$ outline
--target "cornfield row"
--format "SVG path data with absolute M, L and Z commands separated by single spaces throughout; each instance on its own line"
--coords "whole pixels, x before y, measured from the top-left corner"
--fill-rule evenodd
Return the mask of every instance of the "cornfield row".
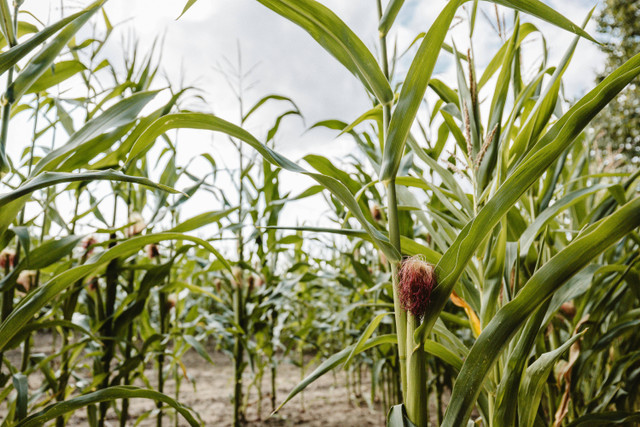
M 363 85 L 372 106 L 353 122 L 333 117 L 309 126 L 352 137 L 358 152 L 340 164 L 326 156 L 310 155 L 294 162 L 274 149 L 281 127 L 304 114 L 290 97 L 268 94 L 247 108 L 245 73 L 240 63 L 228 76 L 239 99 L 237 123 L 184 107 L 199 104 L 200 91 L 161 81 L 159 50 L 122 52 L 122 68 L 102 50 L 117 33 L 100 0 L 47 26 L 32 21 L 21 1 L 0 0 L 0 70 L 6 84 L 2 97 L 0 227 L 0 397 L 1 426 L 68 425 L 74 414 L 85 412 L 87 426 L 132 425 L 150 417 L 157 426 L 205 423 L 197 412 L 181 403 L 180 386 L 187 378 L 181 358 L 191 350 L 212 364 L 211 345 L 233 358 L 233 423 L 244 424 L 248 393 L 254 389 L 262 403 L 265 378 L 271 405 L 257 412 L 277 411 L 321 376 L 333 370 L 347 370 L 349 386 L 361 390 L 363 369 L 370 373 L 369 405 L 384 408 L 388 426 L 566 426 L 631 425 L 640 422 L 640 196 L 640 171 L 614 165 L 594 150 L 590 121 L 640 73 L 640 53 L 609 75 L 578 101 L 564 98 L 562 79 L 580 43 L 595 42 L 584 29 L 592 14 L 579 26 L 538 0 L 489 0 L 511 23 L 497 17 L 502 45 L 495 53 L 475 52 L 472 43 L 481 2 L 449 0 L 431 25 L 403 54 L 388 40 L 405 0 L 377 1 L 379 44 L 372 50 L 331 9 L 313 0 L 257 0 L 308 33 Z M 208 170 L 177 162 L 180 145 L 189 143 L 181 128 L 216 134 L 214 142 L 232 147 L 232 151 L 205 153 L 197 158 Z M 292 224 L 281 217 L 286 206 L 323 196 L 334 228 Z M 549 63 L 544 36 L 528 17 L 539 18 L 575 35 L 559 63 Z M 277 396 L 278 367 L 286 360 L 298 363 L 303 379 L 287 396 Z M 285 190 L 283 171 L 304 175 L 316 183 L 297 195 Z M 280 111 L 265 135 L 251 135 L 248 125 L 262 118 L 265 106 Z M 466 50 L 446 38 L 457 16 L 472 35 Z M 543 41 L 543 53 L 530 74 L 521 65 L 531 39 Z M 455 63 L 456 79 L 448 82 L 434 74 L 437 61 L 444 56 Z M 152 399 L 156 409 L 139 416 L 130 410 L 131 399 Z M 196 194 L 215 209 L 194 215 L 185 207 Z M 52 350 L 46 354 L 33 349 L 42 334 L 53 336 Z M 400 57 L 410 65 L 405 75 L 395 73 Z M 92 22 L 92 34 L 79 41 L 76 34 Z M 43 380 L 38 388 L 29 387 L 29 377 Z M 176 384 L 173 396 L 165 388 L 169 379 Z M 189 0 L 183 14 L 197 1 Z

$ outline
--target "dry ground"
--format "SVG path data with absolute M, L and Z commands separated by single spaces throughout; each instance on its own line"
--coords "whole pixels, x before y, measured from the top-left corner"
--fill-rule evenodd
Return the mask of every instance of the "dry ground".
M 338 426 L 347 427 L 384 426 L 385 411 L 381 409 L 371 409 L 362 398 L 350 396 L 346 389 L 344 373 L 338 372 L 335 378 L 330 374 L 323 376 L 304 391 L 304 409 L 299 395 L 291 401 L 277 414 L 267 419 L 271 409 L 269 390 L 270 386 L 270 379 L 268 371 L 264 377 L 264 389 L 261 419 L 257 413 L 257 396 L 253 388 L 248 400 L 246 426 Z M 188 352 L 182 360 L 190 377 L 196 378 L 196 386 L 195 390 L 186 379 L 182 381 L 179 401 L 199 414 L 206 426 L 224 427 L 231 426 L 232 412 L 231 396 L 232 390 L 233 364 L 226 355 L 219 353 L 211 353 L 214 365 L 209 364 L 195 352 Z M 282 363 L 279 367 L 277 379 L 278 404 L 300 380 L 300 370 L 291 364 Z M 155 407 L 154 402 L 141 399 L 131 400 L 131 427 L 140 415 L 149 414 Z M 80 410 L 74 414 L 68 425 L 73 426 L 87 426 L 86 411 Z M 143 426 L 156 426 L 155 414 L 151 415 L 136 425 Z M 29 379 L 31 391 L 38 387 L 42 378 L 32 374 Z M 172 379 L 166 383 L 165 393 L 171 396 L 175 394 L 175 385 Z M 36 351 L 46 352 L 51 346 L 39 339 Z M 119 426 L 115 412 L 110 410 L 109 426 Z M 172 414 L 164 417 L 164 426 L 176 426 Z M 147 373 L 152 385 L 156 385 L 156 376 L 151 368 Z M 251 380 L 250 368 L 246 369 L 245 384 Z M 19 359 L 19 355 L 14 352 L 8 355 L 11 359 Z M 178 426 L 189 425 L 182 419 L 178 419 Z M 5 406 L 0 404 L 0 420 Z M 369 388 L 363 386 L 363 392 L 368 394 Z M 368 378 L 363 378 L 363 383 L 368 383 Z

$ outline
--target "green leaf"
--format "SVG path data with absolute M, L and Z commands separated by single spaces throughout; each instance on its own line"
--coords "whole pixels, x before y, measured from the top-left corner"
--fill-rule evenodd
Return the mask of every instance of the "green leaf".
M 551 371 L 556 362 L 569 347 L 587 331 L 584 331 L 573 336 L 562 345 L 554 350 L 543 354 L 527 368 L 521 383 L 518 395 L 518 415 L 519 421 L 518 425 L 524 427 L 533 427 L 538 410 L 544 386 Z
M 602 267 L 597 264 L 591 264 L 586 267 L 568 281 L 554 293 L 543 321 L 541 325 L 546 325 L 550 321 L 552 316 L 556 313 L 563 303 L 573 300 L 584 294 L 592 284 L 594 275 Z
M 7 0 L 0 0 L 0 28 L 4 37 L 8 40 L 10 45 L 13 46 L 17 44 L 16 34 L 15 34 L 12 16 L 10 10 Z
M 189 290 L 193 293 L 203 294 L 221 304 L 225 304 L 222 299 L 216 295 L 206 290 L 201 287 L 194 285 L 190 283 L 178 281 L 171 282 L 171 288 L 175 287 L 184 288 Z M 218 264 L 221 265 L 223 264 Z
M 242 119 L 243 123 L 255 112 L 262 106 L 269 101 L 273 100 L 280 101 L 285 101 L 292 105 L 297 113 L 301 113 L 299 109 L 295 103 L 291 98 L 279 95 L 271 94 L 273 95 L 268 95 L 262 98 L 251 108 L 249 110 Z
M 387 80 L 374 57 L 364 44 L 343 21 L 328 8 L 313 0 L 257 0 L 262 4 L 301 27 L 311 35 L 319 44 L 339 61 L 353 74 L 360 79 L 364 86 L 382 103 L 390 103 L 393 99 L 393 92 Z
M 18 39 L 24 35 L 38 33 L 38 29 L 35 25 L 28 22 L 20 21 L 18 22 L 17 35 Z M 8 45 L 6 39 L 4 35 L 0 34 L 0 48 L 4 49 Z
M 488 0 L 488 1 L 527 13 L 548 22 L 552 24 L 596 43 L 597 41 L 581 28 L 559 13 L 549 6 L 538 0 Z
M 572 58 L 578 43 L 580 37 L 575 37 L 553 72 L 553 74 L 540 94 L 532 110 L 527 117 L 526 121 L 517 135 L 509 151 L 509 154 L 513 161 L 520 159 L 521 155 L 537 141 L 544 128 L 548 124 L 557 103 L 558 96 L 561 86 L 561 79 L 565 72 Z M 594 10 L 592 9 L 588 14 L 584 21 L 583 26 L 586 26 Z
M 188 0 L 183 9 L 181 13 L 177 19 L 179 19 L 195 4 L 197 0 Z
M 391 407 L 388 414 L 387 419 L 387 427 L 416 427 L 407 417 L 405 408 L 404 404 L 399 404 Z
M 70 137 L 66 144 L 50 152 L 37 163 L 31 175 L 34 176 L 43 171 L 55 169 L 60 172 L 64 172 L 70 169 L 64 165 L 65 161 L 73 156 L 75 166 L 79 153 L 86 152 L 91 153 L 92 155 L 85 159 L 87 163 L 94 157 L 91 148 L 84 145 L 89 142 L 94 138 L 101 134 L 119 126 L 127 124 L 136 118 L 140 112 L 156 95 L 159 91 L 150 91 L 137 93 L 117 103 L 105 111 L 99 116 L 92 119 Z
M 481 388 L 483 381 L 504 348 L 513 336 L 532 313 L 568 280 L 588 264 L 590 260 L 640 225 L 640 198 L 636 198 L 608 217 L 590 226 L 570 244 L 537 270 L 517 296 L 503 307 L 485 328 L 474 344 L 464 363 L 454 387 L 449 406 L 442 426 L 461 426 L 467 421 Z
M 527 228 L 522 234 L 520 238 L 520 257 L 526 257 L 532 244 L 547 223 L 557 216 L 558 213 L 570 207 L 581 200 L 593 194 L 598 191 L 608 188 L 609 184 L 598 184 L 593 186 L 580 189 L 568 194 L 540 213 L 532 223 Z
M 380 179 L 384 181 L 395 178 L 402 158 L 406 141 L 420 105 L 423 99 L 445 37 L 458 8 L 466 0 L 452 0 L 445 7 L 426 34 L 413 60 L 403 84 L 397 105 L 392 115 L 385 144 L 380 175 Z
M 400 10 L 403 5 L 405 0 L 390 0 L 388 3 L 384 13 L 380 20 L 379 26 L 378 28 L 381 38 L 387 35 L 388 32 L 392 26 Z
M 28 395 L 29 389 L 28 385 L 27 378 L 23 373 L 17 373 L 12 376 L 14 387 L 17 393 L 16 402 L 16 418 L 18 421 L 23 419 L 26 417 L 28 408 Z
M 452 351 L 442 344 L 432 340 L 427 339 L 424 346 L 425 352 L 426 352 L 438 358 L 452 367 L 457 371 L 459 371 L 463 364 L 463 359 L 457 355 Z
M 90 405 L 122 399 L 145 398 L 165 403 L 175 409 L 188 422 L 190 426 L 197 427 L 202 424 L 196 420 L 190 409 L 189 409 L 170 397 L 154 390 L 140 388 L 133 386 L 113 386 L 50 405 L 38 412 L 30 416 L 16 425 L 16 427 L 38 427 L 44 425 L 46 422 L 68 413 Z
M 486 67 L 478 83 L 478 88 L 482 88 L 495 73 L 499 68 L 509 44 L 508 40 L 498 51 Z M 523 40 L 529 35 L 539 30 L 532 23 L 524 23 L 519 26 L 517 46 L 520 46 Z
M 352 350 L 349 354 L 343 366 L 345 368 L 349 366 L 354 356 L 362 352 L 362 348 L 366 345 L 366 343 L 371 337 L 384 317 L 393 314 L 393 312 L 385 312 L 377 315 L 373 318 L 367 327 L 360 336 L 358 340 Z
M 213 211 L 205 212 L 196 216 L 180 222 L 181 223 L 174 227 L 168 231 L 176 232 L 185 232 L 192 231 L 206 225 L 218 222 L 222 219 L 228 217 L 232 213 L 238 209 L 238 206 L 221 211 Z
M 362 123 L 367 120 L 372 120 L 377 123 L 380 128 L 382 127 L 383 114 L 383 110 L 381 104 L 378 105 L 367 111 L 354 120 L 354 121 L 347 126 L 341 129 L 339 136 L 350 132 L 358 125 Z M 318 125 L 316 124 L 314 127 Z
M 492 133 L 495 128 L 496 132 L 489 145 L 483 158 L 478 167 L 477 176 L 478 184 L 481 190 L 485 188 L 489 185 L 496 164 L 501 131 L 502 119 L 504 109 L 509 91 L 509 85 L 511 81 L 512 71 L 517 54 L 519 55 L 517 46 L 520 24 L 519 16 L 517 17 L 514 31 L 508 43 L 498 78 L 495 86 L 490 108 L 490 112 L 487 130 Z M 474 149 L 480 150 L 481 146 Z M 468 109 L 472 110 L 470 104 Z
M 282 403 L 278 407 L 274 412 L 274 413 L 281 409 L 282 407 L 296 395 L 321 376 L 333 369 L 345 361 L 349 356 L 356 344 L 354 344 L 331 356 L 322 363 L 310 374 L 293 389 Z M 368 340 L 361 347 L 360 353 L 361 352 L 382 344 L 394 344 L 397 342 L 395 334 L 388 334 L 375 337 Z
M 51 65 L 30 87 L 25 93 L 36 93 L 44 91 L 70 78 L 80 72 L 86 70 L 86 68 L 80 61 L 75 60 L 63 61 Z
M 640 412 L 631 413 L 627 412 L 608 412 L 589 414 L 580 417 L 566 426 L 569 427 L 586 427 L 607 426 L 618 425 L 629 426 L 634 424 L 640 422 Z
M 183 335 L 184 340 L 193 348 L 195 349 L 198 354 L 211 364 L 214 365 L 213 361 L 205 349 L 200 342 L 198 342 L 196 338 L 190 335 Z
M 427 262 L 434 264 L 438 262 L 441 257 L 439 253 L 432 249 L 419 243 L 415 240 L 401 235 L 401 242 L 403 254 L 409 256 L 422 255 Z M 281 227 L 270 226 L 265 228 L 270 229 L 296 230 L 320 233 L 327 233 L 338 234 L 351 237 L 355 237 L 372 242 L 371 236 L 365 230 L 341 229 L 303 226 L 299 227 L 289 227 L 285 226 Z M 384 238 L 388 243 L 388 238 L 384 234 Z
M 462 189 L 453 174 L 448 170 L 439 164 L 436 159 L 431 157 L 421 149 L 415 139 L 410 135 L 408 139 L 408 144 L 416 155 L 422 160 L 435 172 L 439 175 L 447 189 L 455 194 L 457 202 L 460 202 L 466 212 L 473 212 L 473 208 L 471 203 L 465 192 Z
M 98 0 L 90 5 L 85 12 L 81 14 L 67 25 L 55 38 L 34 55 L 15 80 L 7 89 L 5 96 L 10 103 L 14 102 L 27 92 L 40 76 L 44 74 L 70 40 L 73 38 L 76 33 L 91 17 L 95 12 L 101 8 L 105 0 Z
M 222 132 L 247 143 L 262 155 L 266 160 L 275 165 L 292 172 L 301 173 L 310 177 L 334 194 L 351 212 L 360 222 L 377 246 L 384 252 L 388 259 L 395 261 L 400 260 L 400 256 L 388 241 L 367 219 L 351 192 L 335 177 L 309 172 L 300 166 L 266 146 L 245 130 L 231 123 L 209 114 L 201 113 L 178 113 L 164 116 L 158 119 L 147 128 L 140 136 L 132 148 L 127 161 L 128 166 L 154 142 L 156 138 L 171 129 L 182 128 L 201 129 Z

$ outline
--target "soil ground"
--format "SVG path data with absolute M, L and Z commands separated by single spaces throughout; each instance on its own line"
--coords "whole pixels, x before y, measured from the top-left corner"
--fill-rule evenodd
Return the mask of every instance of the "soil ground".
M 265 373 L 263 383 L 262 416 L 257 413 L 258 405 L 256 391 L 252 388 L 247 400 L 246 426 L 308 426 L 312 427 L 329 426 L 353 427 L 385 426 L 385 411 L 380 408 L 371 408 L 363 397 L 354 396 L 347 391 L 344 372 L 337 370 L 335 376 L 329 373 L 317 380 L 304 391 L 304 403 L 299 395 L 290 401 L 275 416 L 269 417 L 271 411 L 270 386 L 269 372 Z M 231 398 L 233 379 L 233 364 L 229 357 L 221 353 L 210 353 L 215 365 L 207 362 L 194 351 L 190 351 L 181 359 L 190 378 L 196 379 L 196 390 L 187 379 L 183 379 L 180 389 L 179 401 L 197 412 L 206 426 L 222 427 L 231 426 L 233 408 Z M 144 399 L 135 399 L 130 402 L 131 426 L 156 426 L 155 403 Z M 277 379 L 277 399 L 278 405 L 300 380 L 300 371 L 298 367 L 285 363 L 279 365 Z M 66 425 L 73 426 L 87 426 L 86 410 L 78 410 Z M 165 416 L 163 426 L 184 426 L 188 425 L 184 419 L 179 418 L 176 425 L 173 411 L 169 410 Z M 46 353 L 51 348 L 45 340 L 37 339 L 34 351 Z M 42 378 L 35 374 L 29 377 L 29 386 L 32 391 L 41 385 Z M 165 386 L 165 393 L 171 396 L 175 396 L 175 384 L 173 380 L 168 380 Z M 119 426 L 115 412 L 110 408 L 109 426 Z M 363 376 L 363 394 L 368 397 L 369 389 L 369 378 Z M 149 367 L 147 374 L 152 386 L 156 384 L 155 372 Z M 245 376 L 245 385 L 251 381 L 251 373 L 248 367 Z M 19 359 L 19 355 L 15 351 L 7 355 L 12 359 Z M 0 403 L 0 419 L 5 408 Z

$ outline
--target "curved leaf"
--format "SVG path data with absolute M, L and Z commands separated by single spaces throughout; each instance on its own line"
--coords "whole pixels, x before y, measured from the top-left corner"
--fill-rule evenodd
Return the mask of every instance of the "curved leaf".
M 380 174 L 380 179 L 386 181 L 395 178 L 400 164 L 409 132 L 424 96 L 441 48 L 458 7 L 467 0 L 453 0 L 448 3 L 432 25 L 423 39 L 410 67 L 402 87 L 398 102 L 392 114 L 384 149 L 383 158 Z
M 640 55 L 639 53 L 603 80 L 600 84 L 572 107 L 542 138 L 499 188 L 494 195 L 460 233 L 454 242 L 444 254 L 436 267 L 438 283 L 432 294 L 431 308 L 422 325 L 416 332 L 425 337 L 449 298 L 449 294 L 462 274 L 469 260 L 486 236 L 486 232 L 494 227 L 520 197 L 566 149 L 587 125 L 592 118 L 602 109 L 631 81 L 640 73 Z
M 192 231 L 206 225 L 215 223 L 228 216 L 239 208 L 238 207 L 234 207 L 221 211 L 215 211 L 205 212 L 196 216 L 180 222 L 181 223 L 174 227 L 168 231 L 176 232 L 185 232 Z
M 12 84 L 7 89 L 5 96 L 10 103 L 13 103 L 29 90 L 29 89 L 56 59 L 62 50 L 78 31 L 89 19 L 96 11 L 100 9 L 106 0 L 98 0 L 90 5 L 85 12 L 81 14 L 67 25 L 55 38 L 33 57 L 20 73 Z
M 631 413 L 627 412 L 604 412 L 602 413 L 597 413 L 585 415 L 580 417 L 567 425 L 567 427 L 588 427 L 605 426 L 622 425 L 626 426 L 633 425 L 630 423 L 636 423 L 640 422 L 640 412 Z
M 345 361 L 349 356 L 356 344 L 354 344 L 333 355 L 322 363 L 310 374 L 292 390 L 283 402 L 278 407 L 274 412 L 274 413 L 281 409 L 282 407 L 296 395 L 321 376 L 333 369 Z M 395 334 L 388 334 L 375 337 L 368 340 L 361 347 L 360 352 L 365 351 L 373 347 L 383 344 L 395 344 L 397 341 Z
M 201 129 L 222 132 L 247 143 L 262 155 L 266 160 L 275 165 L 292 172 L 301 173 L 308 176 L 330 191 L 345 205 L 360 222 L 373 241 L 385 254 L 391 260 L 399 261 L 401 257 L 384 236 L 372 225 L 368 222 L 365 215 L 350 191 L 338 180 L 332 177 L 310 172 L 263 144 L 247 131 L 231 123 L 212 115 L 203 113 L 178 113 L 164 116 L 158 119 L 147 128 L 140 136 L 130 151 L 127 163 L 130 164 L 154 142 L 156 138 L 171 129 L 182 128 Z
M 231 267 L 215 248 L 205 241 L 199 238 L 179 233 L 171 233 L 167 232 L 134 237 L 120 243 L 108 250 L 93 256 L 83 264 L 65 271 L 54 277 L 48 282 L 32 292 L 18 304 L 7 318 L 0 325 L 0 352 L 7 344 L 38 312 L 44 306 L 63 291 L 81 279 L 86 277 L 112 260 L 118 258 L 125 258 L 132 255 L 148 244 L 156 243 L 167 240 L 187 240 L 198 244 L 214 254 L 230 272 Z
M 137 117 L 140 112 L 156 95 L 159 91 L 150 91 L 148 92 L 140 92 L 122 100 L 109 108 L 100 115 L 92 119 L 70 137 L 66 144 L 50 152 L 37 163 L 31 175 L 34 176 L 43 171 L 56 169 L 58 172 L 69 171 L 69 167 L 65 167 L 64 162 L 68 159 L 76 157 L 83 151 L 91 150 L 91 148 L 85 148 L 84 144 L 103 133 L 122 125 L 128 124 Z M 92 159 L 85 159 L 87 162 Z
M 596 192 L 611 187 L 607 184 L 598 184 L 593 186 L 581 189 L 568 194 L 540 213 L 536 218 L 527 228 L 520 237 L 520 257 L 524 257 L 528 254 L 529 250 L 535 239 L 547 223 L 552 219 L 560 212 L 570 207 L 584 198 L 590 196 Z
M 377 315 L 373 318 L 367 327 L 358 339 L 352 350 L 344 363 L 344 367 L 348 366 L 355 355 L 359 354 L 362 350 L 366 343 L 371 337 L 384 317 L 393 314 L 393 312 L 385 312 Z
M 372 92 L 381 103 L 390 103 L 393 99 L 393 92 L 387 80 L 374 57 L 364 44 L 343 21 L 328 8 L 313 0 L 258 0 L 260 3 L 296 24 L 309 33 L 320 45 L 337 59 L 353 74 L 358 77 L 368 90 Z
M 585 38 L 596 43 L 598 42 L 593 38 L 583 29 L 559 13 L 549 6 L 538 0 L 487 0 L 487 1 L 508 7 L 531 15 L 541 19 L 561 28 Z
M 104 171 L 90 171 L 79 173 L 51 172 L 45 172 L 27 181 L 15 190 L 5 194 L 0 195 L 0 209 L 9 203 L 17 200 L 29 195 L 35 191 L 52 186 L 56 184 L 83 181 L 107 180 L 136 183 L 172 193 L 178 193 L 178 191 L 162 184 L 158 184 L 146 178 L 127 175 L 111 170 Z
M 544 386 L 549 375 L 555 363 L 570 346 L 586 332 L 584 331 L 579 334 L 574 335 L 562 345 L 554 350 L 543 354 L 527 368 L 520 385 L 520 390 L 518 394 L 518 415 L 519 421 L 518 425 L 524 427 L 533 427 Z
M 47 406 L 42 410 L 32 415 L 18 423 L 15 427 L 38 427 L 43 425 L 48 421 L 68 413 L 93 404 L 121 399 L 143 398 L 162 402 L 174 408 L 191 426 L 196 427 L 202 425 L 196 419 L 190 410 L 172 398 L 155 390 L 145 389 L 133 386 L 113 386 Z
M 50 37 L 68 24 L 86 13 L 90 13 L 95 6 L 94 4 L 83 10 L 67 17 L 43 29 L 28 40 L 13 47 L 7 51 L 0 54 L 0 74 L 2 74 L 17 63 L 21 59 L 30 53 L 34 49 L 40 46 Z
M 464 425 L 468 419 L 486 376 L 502 351 L 516 332 L 533 312 L 570 278 L 582 269 L 590 260 L 631 231 L 640 226 L 640 198 L 636 198 L 608 217 L 592 225 L 563 250 L 553 257 L 534 274 L 516 297 L 502 308 L 490 322 L 476 341 L 467 357 L 454 386 L 449 406 L 445 415 L 443 426 L 455 426 Z

